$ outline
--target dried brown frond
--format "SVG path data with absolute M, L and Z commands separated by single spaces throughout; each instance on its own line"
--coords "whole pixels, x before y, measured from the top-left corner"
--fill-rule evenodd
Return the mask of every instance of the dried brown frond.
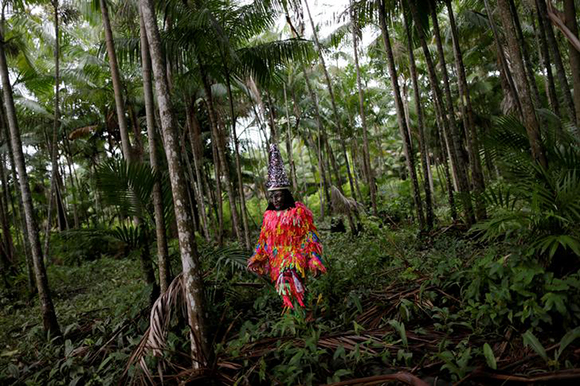
M 82 127 L 74 130 L 69 133 L 69 140 L 74 140 L 88 135 L 92 132 L 96 130 L 98 127 L 97 125 L 91 125 L 89 126 Z
M 338 214 L 343 214 L 345 215 L 357 213 L 363 209 L 363 205 L 359 203 L 354 199 L 345 197 L 335 186 L 331 186 L 331 201 L 332 207 L 334 212 Z
M 164 349 L 166 348 L 166 339 L 173 315 L 176 307 L 180 307 L 183 313 L 184 301 L 184 294 L 183 275 L 179 274 L 172 282 L 166 291 L 155 302 L 152 307 L 150 315 L 150 325 L 140 342 L 130 357 L 122 379 L 127 375 L 129 368 L 133 365 L 137 365 L 140 370 L 140 383 L 147 384 L 156 384 L 145 360 L 146 356 L 150 354 L 156 357 L 161 357 Z M 162 375 L 161 366 L 157 369 L 160 377 L 164 376 Z

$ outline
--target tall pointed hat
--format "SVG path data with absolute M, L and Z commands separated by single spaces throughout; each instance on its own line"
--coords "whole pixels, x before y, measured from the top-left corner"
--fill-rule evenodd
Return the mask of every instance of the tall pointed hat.
M 287 189 L 291 186 L 290 181 L 286 173 L 280 151 L 275 144 L 271 144 L 269 150 L 269 156 L 268 179 L 266 186 L 269 191 Z

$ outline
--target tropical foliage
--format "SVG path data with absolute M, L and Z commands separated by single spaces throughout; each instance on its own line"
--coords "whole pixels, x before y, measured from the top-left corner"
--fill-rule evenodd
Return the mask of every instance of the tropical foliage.
M 371 384 L 394 381 L 410 384 L 517 382 L 554 383 L 579 379 L 580 301 L 580 52 L 577 1 L 529 0 L 351 0 L 325 5 L 310 1 L 3 0 L 0 10 L 0 306 L 0 384 L 198 383 L 203 384 Z M 245 270 L 267 203 L 268 148 L 277 143 L 284 156 L 294 196 L 313 210 L 322 237 L 328 274 L 308 282 L 307 307 L 283 314 L 273 285 Z

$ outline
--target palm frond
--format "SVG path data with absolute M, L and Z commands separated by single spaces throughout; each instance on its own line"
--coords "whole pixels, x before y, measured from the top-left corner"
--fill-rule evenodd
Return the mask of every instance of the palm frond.
M 152 355 L 156 357 L 162 357 L 163 350 L 166 348 L 166 340 L 173 316 L 179 309 L 183 315 L 187 315 L 185 308 L 183 274 L 179 274 L 172 282 L 168 288 L 155 302 L 152 307 L 150 315 L 150 325 L 136 348 L 131 355 L 122 378 L 126 377 L 131 366 L 136 365 L 140 371 L 136 376 L 142 377 L 152 384 L 155 384 L 151 371 L 148 367 L 146 360 L 147 355 Z

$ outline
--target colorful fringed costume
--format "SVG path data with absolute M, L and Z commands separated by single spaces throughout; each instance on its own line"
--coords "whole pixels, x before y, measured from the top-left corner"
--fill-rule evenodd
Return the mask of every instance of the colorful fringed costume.
M 297 301 L 300 306 L 304 306 L 304 298 L 305 290 L 303 281 L 308 270 L 312 273 L 325 273 L 326 269 L 321 259 L 322 247 L 317 230 L 314 225 L 312 212 L 302 203 L 296 202 L 294 207 L 279 211 L 273 210 L 267 210 L 264 215 L 261 233 L 254 254 L 248 261 L 248 265 L 251 270 L 261 275 L 269 273 L 278 293 L 282 296 L 285 307 L 293 308 L 293 300 Z

